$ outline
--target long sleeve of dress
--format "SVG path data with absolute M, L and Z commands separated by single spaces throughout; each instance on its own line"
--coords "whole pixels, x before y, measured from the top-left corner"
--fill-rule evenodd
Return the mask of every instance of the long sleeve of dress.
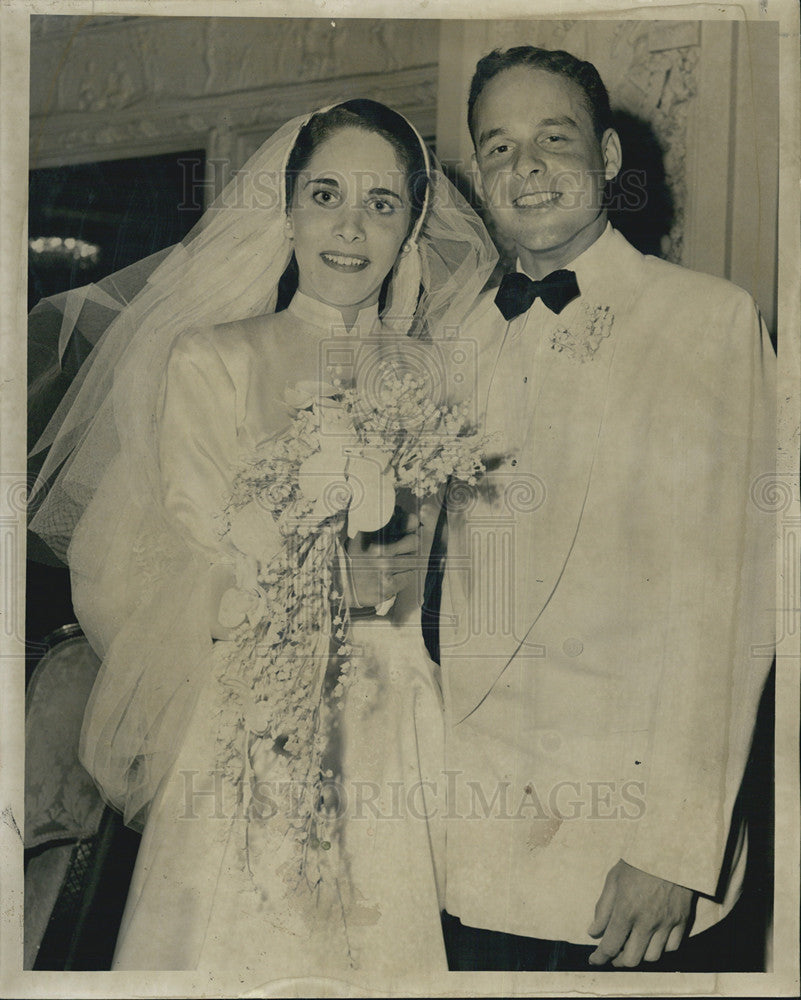
M 170 356 L 159 423 L 159 458 L 165 511 L 184 535 L 188 545 L 208 558 L 211 575 L 208 614 L 208 630 L 216 638 L 226 638 L 226 630 L 219 620 L 219 608 L 222 595 L 234 584 L 236 555 L 232 547 L 221 540 L 219 516 L 231 486 L 232 466 L 237 450 L 237 392 L 229 372 L 214 345 L 212 332 L 192 331 L 178 340 Z
M 237 446 L 236 421 L 236 391 L 228 371 L 214 346 L 211 332 L 195 331 L 179 339 L 172 350 L 167 369 L 161 413 L 159 419 L 159 457 L 164 506 L 168 514 L 173 517 L 191 545 L 205 551 L 212 563 L 225 558 L 219 538 L 218 516 L 231 485 L 231 469 Z
M 100 540 L 114 532 L 114 545 L 121 550 L 123 537 L 132 553 L 123 567 L 111 561 L 103 577 L 115 588 L 127 588 L 126 601 L 112 599 L 93 584 L 85 605 L 105 602 L 116 609 L 112 628 L 105 627 L 104 662 L 87 710 L 81 741 L 81 758 L 109 801 L 124 811 L 127 821 L 139 825 L 175 755 L 199 690 L 210 672 L 212 642 L 220 596 L 234 580 L 235 554 L 220 541 L 217 516 L 226 497 L 236 450 L 236 391 L 207 331 L 200 330 L 180 336 L 169 358 L 157 421 L 160 495 L 153 496 L 147 510 L 128 509 L 116 476 L 114 495 L 99 503 L 86 522 L 85 534 Z M 99 618 L 111 620 L 106 611 Z

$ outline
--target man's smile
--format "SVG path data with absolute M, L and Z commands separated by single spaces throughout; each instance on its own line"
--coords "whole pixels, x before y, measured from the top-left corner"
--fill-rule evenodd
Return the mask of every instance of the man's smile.
M 335 252 L 324 252 L 319 253 L 321 258 L 325 264 L 333 269 L 348 273 L 360 271 L 367 267 L 370 263 L 369 259 L 361 256 L 344 254 Z
M 531 208 L 536 209 L 549 207 L 557 202 L 561 197 L 560 192 L 548 191 L 543 191 L 539 192 L 535 192 L 523 193 L 512 200 L 515 207 L 527 209 Z

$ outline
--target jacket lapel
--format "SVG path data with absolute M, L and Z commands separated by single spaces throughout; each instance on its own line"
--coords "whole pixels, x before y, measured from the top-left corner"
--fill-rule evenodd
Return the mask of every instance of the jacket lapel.
M 517 464 L 487 475 L 476 504 L 459 525 L 459 551 L 470 556 L 469 574 L 448 573 L 442 608 L 453 607 L 460 626 L 454 641 L 443 643 L 443 667 L 447 676 L 453 722 L 460 722 L 478 708 L 515 657 L 542 658 L 546 652 L 537 635 L 536 625 L 557 590 L 578 533 L 591 482 L 620 330 L 637 289 L 642 257 L 616 231 L 611 233 L 602 259 L 594 262 L 589 275 L 579 275 L 582 296 L 569 305 L 546 332 L 538 354 L 536 395 L 523 401 L 524 421 Z M 492 405 L 519 397 L 519 379 L 500 365 L 489 391 Z

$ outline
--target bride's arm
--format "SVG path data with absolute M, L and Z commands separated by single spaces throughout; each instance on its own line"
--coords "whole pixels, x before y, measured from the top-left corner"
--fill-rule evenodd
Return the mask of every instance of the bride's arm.
M 231 464 L 237 452 L 236 413 L 236 389 L 227 369 L 214 345 L 214 330 L 195 330 L 182 335 L 173 347 L 168 363 L 158 427 L 162 497 L 165 510 L 189 543 L 209 560 L 209 628 L 213 638 L 227 638 L 231 631 L 218 620 L 221 596 L 236 583 L 233 551 L 221 541 L 218 517 L 231 486 Z

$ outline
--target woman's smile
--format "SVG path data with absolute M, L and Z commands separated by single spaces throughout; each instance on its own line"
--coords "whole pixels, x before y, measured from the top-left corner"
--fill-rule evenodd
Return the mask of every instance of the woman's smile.
M 350 273 L 363 270 L 369 266 L 370 260 L 366 257 L 354 255 L 348 255 L 338 252 L 323 251 L 320 255 L 324 263 L 335 270 Z

